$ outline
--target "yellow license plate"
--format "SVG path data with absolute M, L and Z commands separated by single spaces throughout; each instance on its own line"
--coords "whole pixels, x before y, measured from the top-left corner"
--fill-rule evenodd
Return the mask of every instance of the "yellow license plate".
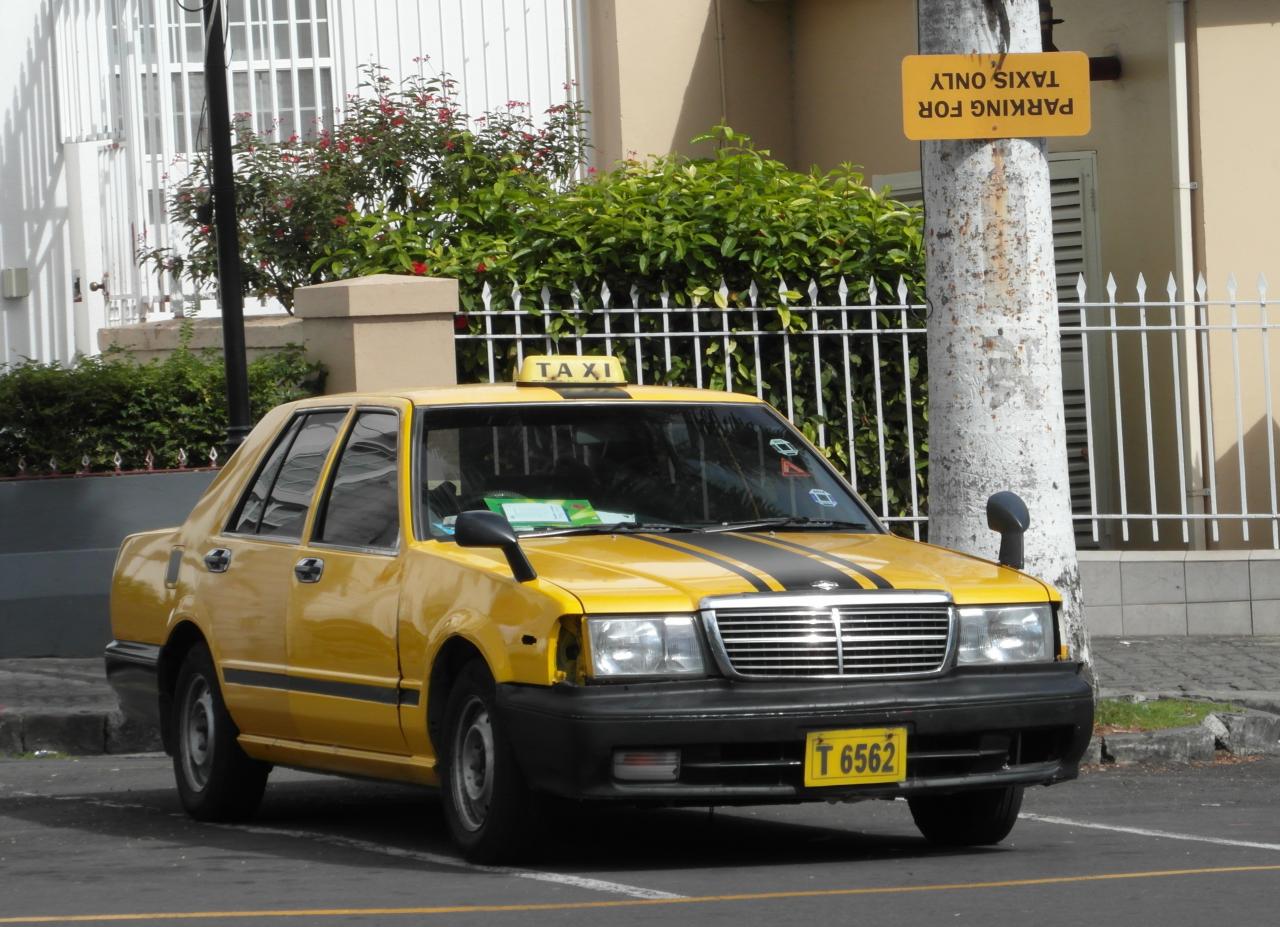
M 906 727 L 871 728 L 810 732 L 806 739 L 804 786 L 811 787 L 899 782 L 906 778 Z

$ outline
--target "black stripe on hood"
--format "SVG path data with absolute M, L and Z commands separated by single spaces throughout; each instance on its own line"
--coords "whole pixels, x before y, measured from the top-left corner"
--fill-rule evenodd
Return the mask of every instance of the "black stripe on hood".
M 743 563 L 772 577 L 788 591 L 812 590 L 817 582 L 833 583 L 837 589 L 856 590 L 864 588 L 848 575 L 823 563 L 818 552 L 802 548 L 798 551 L 784 550 L 748 536 L 728 533 L 697 533 L 680 536 L 681 543 L 703 549 L 711 553 Z

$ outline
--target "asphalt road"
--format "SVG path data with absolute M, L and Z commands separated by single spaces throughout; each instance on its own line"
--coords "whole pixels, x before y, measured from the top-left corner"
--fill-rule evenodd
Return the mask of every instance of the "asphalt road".
M 0 761 L 0 925 L 81 923 L 255 925 L 325 924 L 604 925 L 690 924 L 713 925 L 985 924 L 1088 925 L 1275 925 L 1280 915 L 1280 758 L 1202 768 L 1089 772 L 1078 782 L 1028 791 L 1021 822 L 999 848 L 950 852 L 931 849 L 916 833 L 904 803 L 588 814 L 569 817 L 547 840 L 535 869 L 473 867 L 459 860 L 445 838 L 437 800 L 419 790 L 276 771 L 259 817 L 250 825 L 218 826 L 190 822 L 179 810 L 166 757 L 109 757 Z

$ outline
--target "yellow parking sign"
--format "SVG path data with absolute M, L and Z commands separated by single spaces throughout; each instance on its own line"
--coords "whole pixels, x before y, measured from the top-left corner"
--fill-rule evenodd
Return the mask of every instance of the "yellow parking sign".
M 1033 53 L 905 56 L 902 63 L 904 133 L 912 140 L 964 139 L 1085 135 L 1090 131 L 1089 58 L 1082 52 Z

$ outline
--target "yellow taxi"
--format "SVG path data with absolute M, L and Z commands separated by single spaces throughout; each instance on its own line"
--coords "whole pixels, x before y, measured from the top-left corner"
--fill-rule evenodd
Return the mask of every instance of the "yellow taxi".
M 940 844 L 981 844 L 1001 841 L 1016 821 L 1024 786 L 1073 779 L 1092 730 L 1092 689 L 1062 642 L 1056 590 L 1018 570 L 1026 509 L 1009 493 L 992 498 L 988 518 L 1005 532 L 1002 565 L 891 535 L 813 446 L 766 403 L 740 394 L 627 384 L 614 357 L 529 357 L 513 383 L 320 397 L 280 406 L 263 418 L 180 527 L 132 535 L 121 547 L 113 579 L 107 673 L 128 714 L 159 723 L 185 809 L 198 819 L 243 819 L 258 807 L 273 764 L 438 787 L 450 833 L 468 859 L 493 860 L 518 853 L 548 807 L 562 800 L 697 805 L 906 798 L 921 833 Z

